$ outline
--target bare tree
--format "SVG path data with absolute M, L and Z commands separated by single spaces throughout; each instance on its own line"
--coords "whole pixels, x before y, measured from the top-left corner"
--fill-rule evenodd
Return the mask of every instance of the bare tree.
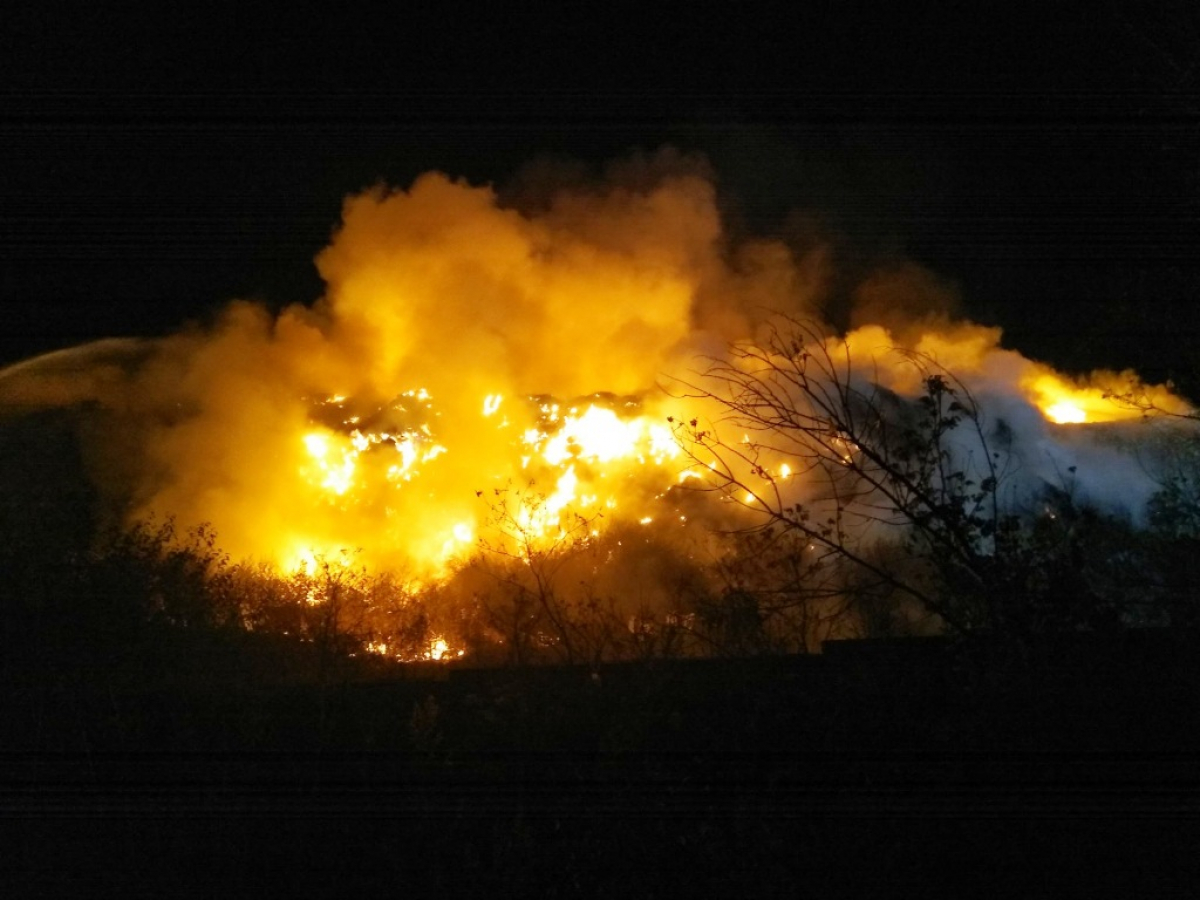
M 502 537 L 479 542 L 483 554 L 479 562 L 501 590 L 492 593 L 487 611 L 491 624 L 505 637 L 512 663 L 523 664 L 544 650 L 570 664 L 595 653 L 588 653 L 588 631 L 581 626 L 579 612 L 562 590 L 560 574 L 573 557 L 584 551 L 591 536 L 593 520 L 572 511 L 555 512 L 549 507 L 547 498 L 531 485 L 526 489 L 496 488 L 489 516 Z
M 953 631 L 963 632 L 992 625 L 997 611 L 1019 600 L 1011 595 L 1028 589 L 1004 568 L 1023 544 L 1018 519 L 1003 508 L 1001 486 L 1009 464 L 1004 427 L 989 428 L 967 386 L 929 359 L 907 352 L 899 362 L 918 375 L 923 392 L 913 401 L 879 386 L 878 372 L 857 372 L 848 347 L 809 322 L 780 317 L 759 343 L 734 345 L 727 359 L 716 360 L 686 389 L 686 396 L 715 410 L 710 419 L 676 423 L 677 436 L 707 476 L 688 484 L 718 493 L 753 516 L 754 528 L 804 536 L 810 556 L 810 578 L 837 570 L 843 591 L 884 592 L 913 604 Z M 904 540 L 904 554 L 880 553 L 881 542 Z

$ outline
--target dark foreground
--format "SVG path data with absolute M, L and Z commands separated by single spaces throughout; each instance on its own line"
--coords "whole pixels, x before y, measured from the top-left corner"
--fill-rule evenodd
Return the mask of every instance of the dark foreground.
M 4 896 L 639 896 L 915 896 L 942 882 L 962 896 L 1193 896 L 1200 871 L 1199 666 L 1190 642 L 1159 636 L 1126 635 L 1107 640 L 989 648 L 918 641 L 837 646 L 819 658 L 481 672 L 432 669 L 406 679 L 318 685 L 150 685 L 118 694 L 79 682 L 54 691 L 8 685 L 0 774 L 0 893 Z

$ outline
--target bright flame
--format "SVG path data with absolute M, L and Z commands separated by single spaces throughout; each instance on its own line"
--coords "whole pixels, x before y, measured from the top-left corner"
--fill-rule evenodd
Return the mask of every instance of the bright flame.
M 438 636 L 429 640 L 425 650 L 409 654 L 394 651 L 386 641 L 372 641 L 365 644 L 365 649 L 370 653 L 382 656 L 391 657 L 402 662 L 434 661 L 447 662 L 462 658 L 466 654 L 465 650 L 452 648 L 445 637 Z
M 402 569 L 428 584 L 448 576 L 473 554 L 521 539 L 532 549 L 638 522 L 656 535 L 687 520 L 689 529 L 737 513 L 677 503 L 681 490 L 722 482 L 727 470 L 684 455 L 668 422 L 719 422 L 721 412 L 704 399 L 703 360 L 762 335 L 766 309 L 814 319 L 830 282 L 829 255 L 822 247 L 803 257 L 779 240 L 736 242 L 722 231 L 715 188 L 702 167 L 668 153 L 615 168 L 612 185 L 560 191 L 522 208 L 501 204 L 493 190 L 429 173 L 404 190 L 374 189 L 346 200 L 341 228 L 315 262 L 327 289 L 313 307 L 292 306 L 277 315 L 251 303 L 232 303 L 214 327 L 157 341 L 145 361 L 114 377 L 109 366 L 38 381 L 0 383 L 0 394 L 26 402 L 40 389 L 57 403 L 92 397 L 114 411 L 125 430 L 104 444 L 105 477 L 136 500 L 132 517 L 175 516 L 180 529 L 208 522 L 232 557 L 267 561 L 286 573 L 339 563 L 351 547 L 356 567 Z M 1154 403 L 1177 411 L 1185 407 L 1165 389 L 1147 389 L 1129 375 L 1098 374 L 1078 383 L 1001 346 L 999 330 L 962 323 L 925 327 L 913 323 L 893 330 L 871 323 L 817 347 L 792 347 L 792 359 L 818 348 L 854 374 L 911 401 L 922 393 L 919 359 L 945 367 L 981 398 L 994 396 L 1053 421 L 1094 423 L 1138 416 L 1140 411 L 1107 398 L 1145 391 Z M 783 450 L 764 452 L 743 485 L 774 481 L 772 491 L 735 495 L 758 507 L 778 495 L 802 495 L 811 469 Z M 931 279 L 902 274 L 898 283 L 871 279 L 873 306 L 886 310 L 889 296 L 930 290 Z M 831 451 L 852 465 L 857 449 L 833 434 Z M 745 450 L 741 430 L 714 438 Z M 699 397 L 673 389 L 680 381 L 697 385 Z M 131 462 L 121 455 L 133 444 L 141 455 Z
M 1041 371 L 1033 372 L 1025 381 L 1025 390 L 1049 421 L 1061 424 L 1101 423 L 1134 419 L 1143 415 L 1143 411 L 1138 405 L 1138 400 L 1155 405 L 1164 410 L 1174 412 L 1184 412 L 1187 408 L 1164 388 L 1140 385 L 1131 373 L 1100 372 L 1093 375 L 1088 384 L 1077 384 L 1043 367 Z
M 355 459 L 361 451 L 355 444 L 355 440 L 314 432 L 304 436 L 304 444 L 309 456 L 315 465 L 315 479 L 318 485 L 339 496 L 345 494 L 351 487 L 355 470 Z M 333 446 L 335 441 L 338 445 L 335 450 Z
M 645 423 L 638 421 L 623 421 L 611 410 L 591 406 L 581 415 L 567 417 L 556 434 L 541 445 L 541 457 L 552 465 L 559 465 L 574 456 L 597 462 L 607 462 L 633 454 L 645 432 Z
M 1070 400 L 1062 400 L 1044 409 L 1047 418 L 1056 423 L 1063 424 L 1079 424 L 1087 421 L 1087 414 L 1083 408 Z

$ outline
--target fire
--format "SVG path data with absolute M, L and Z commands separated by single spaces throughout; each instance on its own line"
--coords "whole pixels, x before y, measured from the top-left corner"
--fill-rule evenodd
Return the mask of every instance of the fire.
M 0 398 L 92 398 L 114 411 L 122 426 L 96 456 L 98 476 L 124 488 L 134 518 L 175 516 L 181 528 L 209 522 L 232 558 L 264 561 L 285 573 L 312 572 L 348 558 L 372 570 L 404 570 L 423 584 L 441 584 L 476 555 L 498 549 L 515 557 L 557 546 L 567 537 L 585 542 L 616 526 L 634 526 L 647 541 L 670 529 L 699 529 L 732 513 L 676 504 L 678 495 L 721 478 L 716 466 L 693 460 L 677 442 L 671 419 L 721 431 L 714 406 L 671 385 L 703 383 L 704 363 L 760 336 L 772 310 L 819 321 L 829 289 L 829 255 L 821 248 L 805 255 L 774 239 L 737 243 L 723 231 L 714 185 L 702 167 L 668 154 L 615 168 L 612 184 L 560 191 L 525 210 L 502 203 L 494 191 L 431 172 L 403 190 L 377 188 L 346 200 L 340 228 L 315 262 L 327 288 L 318 302 L 273 313 L 253 303 L 232 303 L 214 326 L 161 340 L 126 373 L 100 361 L 90 383 L 87 367 L 42 372 L 41 381 L 0 379 Z M 819 347 L 855 380 L 911 400 L 921 395 L 920 362 L 952 372 L 982 403 L 999 397 L 1019 422 L 1092 424 L 1139 416 L 1137 405 L 1111 399 L 1136 395 L 1172 412 L 1188 409 L 1165 388 L 1146 388 L 1130 374 L 1101 373 L 1077 382 L 1002 346 L 999 330 L 966 323 L 921 323 L 902 328 L 868 323 Z M 764 479 L 736 498 L 760 508 L 770 497 L 803 493 L 811 468 L 789 454 L 786 441 L 756 461 Z M 876 307 L 912 286 L 873 281 Z M 856 449 L 832 433 L 834 451 L 849 462 Z M 428 658 L 454 656 L 453 647 L 433 644 Z M 741 432 L 720 438 L 741 447 Z
M 539 405 L 540 425 L 525 431 L 522 439 L 525 449 L 520 462 L 525 471 L 544 470 L 554 474 L 554 490 L 531 504 L 523 503 L 516 519 L 517 529 L 542 537 L 560 533 L 564 518 L 571 513 L 581 518 L 593 518 L 599 510 L 617 510 L 621 505 L 622 483 L 647 477 L 655 482 L 664 480 L 664 465 L 682 452 L 665 422 L 658 423 L 641 414 L 623 418 L 615 410 L 591 402 L 581 413 L 576 406 L 564 412 L 560 404 L 551 402 Z M 640 406 L 631 400 L 622 404 L 624 411 Z
M 396 652 L 386 641 L 370 641 L 365 644 L 365 649 L 369 652 L 380 656 L 391 657 L 403 662 L 412 662 L 429 661 L 448 662 L 465 657 L 465 650 L 461 648 L 453 648 L 444 636 L 435 636 L 429 640 L 424 650 L 411 656 Z
M 436 637 L 429 642 L 429 648 L 424 655 L 426 659 L 437 661 L 445 661 L 454 658 L 462 657 L 464 654 L 464 650 L 453 651 L 444 637 Z
M 1070 400 L 1061 400 L 1043 410 L 1048 419 L 1059 424 L 1080 424 L 1088 421 L 1087 412 L 1076 403 Z
M 420 570 L 425 578 L 437 580 L 456 562 L 478 551 L 480 542 L 497 547 L 514 538 L 528 551 L 556 540 L 579 524 L 615 514 L 649 522 L 648 498 L 659 497 L 677 476 L 667 468 L 682 452 L 655 398 L 596 395 L 570 403 L 540 395 L 516 399 L 492 392 L 471 401 L 453 397 L 444 405 L 453 411 L 474 404 L 478 419 L 448 422 L 440 399 L 425 388 L 413 388 L 382 404 L 363 401 L 348 393 L 333 393 L 311 404 L 308 426 L 295 437 L 299 450 L 291 490 L 306 501 L 307 512 L 287 525 L 288 536 L 271 556 L 282 571 L 310 571 L 323 561 L 337 560 L 344 545 L 365 546 L 351 537 L 364 519 L 376 521 L 364 558 L 378 565 L 377 547 L 386 546 L 392 560 Z M 469 481 L 464 479 L 463 456 L 470 461 Z
M 1066 379 L 1054 373 L 1046 372 L 1029 379 L 1027 389 L 1033 401 L 1049 421 L 1058 424 L 1078 424 L 1115 421 L 1138 417 L 1138 411 L 1122 407 L 1103 393 L 1100 389 L 1073 385 Z
M 471 405 L 479 412 L 475 425 L 461 432 L 462 447 L 443 444 L 437 430 L 442 414 L 438 401 L 426 388 L 403 391 L 391 408 L 404 412 L 414 405 L 423 414 L 408 424 L 392 419 L 388 430 L 370 428 L 367 421 L 389 421 L 378 413 L 345 415 L 338 424 L 303 432 L 299 439 L 306 453 L 297 471 L 300 481 L 339 513 L 382 507 L 384 537 L 431 578 L 441 577 L 454 562 L 477 552 L 480 542 L 497 546 L 516 538 L 526 553 L 551 544 L 580 525 L 613 516 L 648 527 L 660 512 L 648 498 L 661 499 L 671 485 L 706 479 L 703 466 L 676 464 L 684 452 L 661 409 L 662 398 L 597 394 L 579 403 L 538 396 L 507 400 L 501 393 L 482 394 Z M 1125 376 L 1103 375 L 1103 384 L 1079 386 L 1038 364 L 1023 360 L 1019 388 L 1051 423 L 1078 424 L 1133 418 L 1141 413 L 1112 399 Z M 970 340 L 955 344 L 943 335 L 925 335 L 921 345 L 951 352 L 968 379 L 990 364 L 989 355 L 1004 354 L 976 332 Z M 438 480 L 438 466 L 462 454 L 472 455 L 476 441 L 494 451 L 473 476 L 474 493 L 483 503 L 465 504 L 466 485 Z M 306 569 L 338 555 L 330 541 L 294 539 L 278 559 L 283 569 Z M 874 370 L 896 350 L 889 333 L 873 328 L 850 334 L 843 346 L 848 354 L 869 353 Z M 390 523 L 413 494 L 430 502 L 421 517 L 426 526 L 416 538 Z M 782 459 L 773 462 L 771 480 L 787 485 L 797 477 L 791 463 Z M 912 370 L 882 370 L 899 389 L 913 391 Z M 332 394 L 317 407 L 344 411 L 354 400 L 346 394 Z M 831 438 L 835 449 L 849 461 L 850 449 L 837 434 Z M 742 501 L 752 507 L 760 498 L 748 491 Z M 443 511 L 442 502 L 447 491 L 454 499 Z M 504 500 L 489 506 L 487 495 Z M 1168 392 L 1157 396 L 1178 404 Z M 433 489 L 421 494 L 427 479 Z M 589 523 L 589 534 L 601 533 Z
M 1099 372 L 1092 375 L 1090 383 L 1078 384 L 1051 371 L 1043 371 L 1026 379 L 1025 388 L 1033 402 L 1038 406 L 1049 421 L 1059 424 L 1103 423 L 1135 419 L 1144 415 L 1145 407 L 1151 406 L 1167 412 L 1187 413 L 1187 406 L 1164 387 L 1142 385 L 1132 373 Z
M 624 421 L 612 410 L 590 404 L 581 415 L 575 410 L 561 420 L 561 425 L 551 438 L 535 430 L 526 433 L 526 442 L 538 448 L 541 459 L 552 465 L 558 465 L 573 457 L 603 463 L 636 456 L 640 464 L 650 459 L 659 464 L 680 452 L 666 426 L 647 422 L 643 417 Z M 559 419 L 558 406 L 544 408 L 552 422 Z
M 362 449 L 353 438 L 347 442 L 340 440 L 335 436 L 317 432 L 311 432 L 303 436 L 303 441 L 308 454 L 315 466 L 310 481 L 314 481 L 321 487 L 338 496 L 345 494 L 352 484 L 355 467 L 355 459 Z M 336 451 L 331 446 L 335 441 L 339 444 L 348 444 L 348 446 L 339 446 Z

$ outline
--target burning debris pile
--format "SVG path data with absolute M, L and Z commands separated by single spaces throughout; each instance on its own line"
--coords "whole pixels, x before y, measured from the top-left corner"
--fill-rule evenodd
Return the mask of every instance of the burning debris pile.
M 947 443 L 946 458 L 974 459 L 1004 444 L 1006 504 L 1033 510 L 1046 486 L 1071 489 L 1074 501 L 1139 525 L 1161 484 L 1153 467 L 1180 430 L 1145 423 L 1145 407 L 1185 416 L 1190 409 L 1165 389 L 1145 387 L 1129 374 L 1099 373 L 1082 384 L 1000 346 L 1000 331 L 936 316 L 882 325 L 864 320 L 843 336 L 816 324 L 771 345 L 781 323 L 821 323 L 833 284 L 828 251 L 764 239 L 735 242 L 723 233 L 714 186 L 703 167 L 667 154 L 617 167 L 603 185 L 575 185 L 502 204 L 495 191 L 430 172 L 405 190 L 377 188 L 347 199 L 341 226 L 316 262 L 328 289 L 318 302 L 272 315 L 256 304 L 235 301 L 214 324 L 155 341 L 107 342 L 30 361 L 0 372 L 0 403 L 10 410 L 72 405 L 90 409 L 83 450 L 109 513 L 123 524 L 172 519 L 180 530 L 211 528 L 224 552 L 284 576 L 346 566 L 402 574 L 409 590 L 444 606 L 507 595 L 507 625 L 490 624 L 495 641 L 539 615 L 549 641 L 570 641 L 555 604 L 599 609 L 633 633 L 698 614 L 682 595 L 745 595 L 765 585 L 737 574 L 732 534 L 762 524 L 770 509 L 751 484 L 768 481 L 776 511 L 830 503 L 829 486 L 790 454 L 788 441 L 741 433 L 747 419 L 713 374 L 787 370 L 798 358 L 826 360 L 826 378 L 865 397 L 919 405 L 934 371 L 948 373 L 966 398 L 983 442 Z M 870 308 L 911 287 L 911 265 L 872 278 Z M 792 581 L 824 559 L 803 540 L 794 550 Z M 782 566 L 790 551 L 777 541 L 755 558 Z M 847 463 L 862 449 L 831 428 Z M 734 463 L 712 450 L 753 446 Z M 787 417 L 757 421 L 787 432 Z M 945 309 L 946 297 L 930 297 L 930 309 Z M 435 656 L 454 654 L 439 636 Z

